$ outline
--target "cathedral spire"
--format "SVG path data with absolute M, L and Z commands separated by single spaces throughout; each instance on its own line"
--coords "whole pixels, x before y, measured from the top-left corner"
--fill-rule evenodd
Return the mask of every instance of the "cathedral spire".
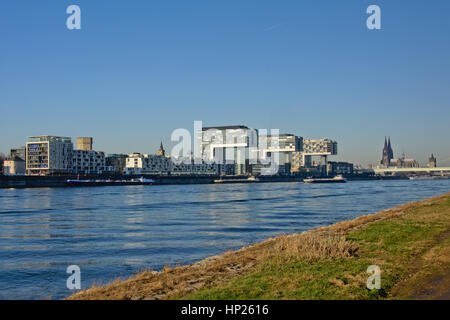
M 165 156 L 165 152 L 162 141 L 161 141 L 159 150 L 158 151 L 158 156 Z
M 383 147 L 382 158 L 381 163 L 385 166 L 389 166 L 391 161 L 393 158 L 393 152 L 391 144 L 390 137 L 388 139 L 385 135 L 384 149 Z
M 388 152 L 390 159 L 393 159 L 394 157 L 392 148 L 391 143 L 390 136 L 388 139 Z

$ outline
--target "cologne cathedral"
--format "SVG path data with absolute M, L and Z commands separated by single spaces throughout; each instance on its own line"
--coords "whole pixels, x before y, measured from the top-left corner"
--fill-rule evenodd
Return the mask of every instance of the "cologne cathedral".
M 385 166 L 389 166 L 391 162 L 391 161 L 394 157 L 393 152 L 391 145 L 390 136 L 388 140 L 385 138 L 384 146 L 382 154 L 381 164 Z

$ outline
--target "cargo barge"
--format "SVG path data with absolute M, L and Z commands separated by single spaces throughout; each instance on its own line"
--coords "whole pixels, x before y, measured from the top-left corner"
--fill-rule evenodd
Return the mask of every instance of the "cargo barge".
M 75 179 L 71 180 L 67 180 L 67 186 L 72 187 L 103 186 L 119 186 L 142 185 L 152 185 L 155 181 L 151 179 L 147 179 L 141 178 L 140 179 L 122 180 L 79 180 Z
M 245 178 L 234 178 L 222 179 L 218 179 L 214 180 L 214 183 L 236 183 L 253 183 L 261 181 L 257 178 L 252 176 L 253 177 Z
M 345 183 L 346 181 L 346 179 L 342 176 L 340 175 L 333 178 L 315 178 L 303 179 L 304 183 Z

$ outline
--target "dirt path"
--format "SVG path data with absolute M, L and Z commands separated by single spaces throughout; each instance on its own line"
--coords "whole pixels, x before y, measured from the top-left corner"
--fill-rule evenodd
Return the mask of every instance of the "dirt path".
M 391 298 L 396 299 L 437 300 L 450 300 L 450 247 L 444 245 L 441 247 L 434 247 L 417 260 L 412 269 L 410 277 L 394 287 L 391 293 Z M 441 244 L 448 243 L 450 239 L 450 229 L 436 237 L 436 244 Z M 426 273 L 422 270 L 428 270 Z
M 425 291 L 423 290 L 418 294 L 412 296 L 413 299 L 417 299 L 421 300 L 425 299 L 440 300 L 450 300 L 450 270 L 448 267 L 444 273 L 425 279 L 424 286 L 431 288 Z

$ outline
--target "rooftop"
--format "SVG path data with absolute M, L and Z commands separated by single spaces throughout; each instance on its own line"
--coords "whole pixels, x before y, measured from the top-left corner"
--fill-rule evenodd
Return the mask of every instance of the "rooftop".
M 29 136 L 28 139 L 32 141 L 39 141 L 56 140 L 61 141 L 66 140 L 71 141 L 71 139 L 70 137 L 54 136 L 48 135 L 44 135 L 42 136 Z
M 211 129 L 225 130 L 228 129 L 250 129 L 246 126 L 242 125 L 231 125 L 229 126 L 217 126 L 203 127 L 202 129 L 203 131 Z

